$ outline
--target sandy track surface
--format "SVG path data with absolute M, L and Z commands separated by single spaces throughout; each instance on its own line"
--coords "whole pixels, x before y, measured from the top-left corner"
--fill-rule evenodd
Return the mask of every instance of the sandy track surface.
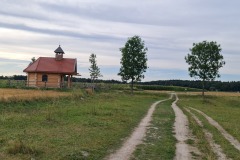
M 104 159 L 111 160 L 127 160 L 129 159 L 136 148 L 136 146 L 142 143 L 142 141 L 146 134 L 147 128 L 150 124 L 151 118 L 152 120 L 152 115 L 157 105 L 162 102 L 168 100 L 168 99 L 166 99 L 164 100 L 158 101 L 151 105 L 150 109 L 148 111 L 147 115 L 143 118 L 138 126 L 131 135 L 124 143 L 121 148 L 116 151 L 115 153 L 111 154 L 107 157 Z M 172 98 L 172 96 L 169 98 L 169 99 Z
M 218 159 L 219 160 L 227 160 L 227 156 L 224 154 L 222 149 L 221 146 L 215 143 L 212 137 L 213 137 L 211 133 L 205 129 L 203 129 L 203 131 L 205 135 L 206 139 L 210 145 L 212 150 L 213 150 L 213 152 L 217 155 Z M 195 114 L 192 113 L 189 109 L 185 108 L 184 109 L 188 112 L 189 112 L 194 119 L 197 123 L 199 126 L 203 128 L 203 125 L 201 121 L 197 118 Z
M 178 98 L 176 94 L 175 93 L 176 99 L 172 104 L 172 107 L 175 113 L 175 119 L 174 128 L 175 136 L 178 142 L 177 141 L 176 147 L 176 151 L 175 160 L 188 160 L 192 159 L 190 148 L 190 147 L 185 141 L 189 139 L 189 135 L 190 133 L 188 125 L 188 120 L 186 116 L 182 111 L 176 104 L 178 100 Z
M 217 122 L 207 115 L 201 111 L 194 108 L 189 107 L 192 109 L 203 115 L 208 121 L 211 125 L 217 128 L 220 132 L 233 146 L 240 151 L 240 144 L 238 140 L 236 139 L 231 135 Z

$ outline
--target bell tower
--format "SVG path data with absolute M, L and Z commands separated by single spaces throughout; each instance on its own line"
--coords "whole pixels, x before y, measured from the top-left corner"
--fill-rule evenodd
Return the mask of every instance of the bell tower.
M 65 54 L 61 47 L 60 48 L 60 44 L 59 47 L 53 52 L 57 53 L 55 55 L 55 59 L 59 61 L 63 59 L 63 54 Z

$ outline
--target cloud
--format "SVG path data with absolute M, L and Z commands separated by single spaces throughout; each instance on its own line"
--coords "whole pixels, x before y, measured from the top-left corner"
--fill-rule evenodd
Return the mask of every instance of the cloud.
M 109 77 L 120 78 L 116 75 L 120 66 L 120 62 L 121 54 L 118 48 L 123 47 L 128 37 L 139 35 L 144 40 L 148 49 L 148 62 L 149 68 L 146 74 L 146 80 L 161 78 L 169 79 L 173 78 L 189 78 L 187 71 L 187 65 L 184 59 L 193 43 L 205 40 L 216 41 L 222 46 L 222 52 L 227 63 L 221 71 L 226 76 L 221 76 L 226 80 L 228 76 L 234 79 L 240 78 L 238 68 L 240 56 L 239 32 L 240 21 L 237 21 L 240 15 L 239 5 L 240 1 L 234 0 L 230 2 L 224 1 L 216 1 L 198 0 L 194 1 L 188 0 L 177 1 L 173 0 L 163 1 L 153 1 L 123 0 L 120 2 L 109 0 L 70 0 L 66 1 L 62 0 L 32 0 L 34 1 L 23 0 L 15 2 L 7 0 L 2 0 L 0 11 L 0 59 L 0 64 L 5 68 L 0 71 L 6 74 L 5 70 L 13 71 L 10 66 L 14 63 L 23 65 L 33 57 L 48 56 L 53 56 L 56 48 L 60 43 L 66 53 L 65 57 L 72 57 L 78 59 L 79 70 L 84 76 L 88 76 L 88 58 L 91 53 L 95 53 L 99 64 L 107 79 L 112 79 Z M 18 74 L 23 74 L 20 69 Z M 16 58 L 16 62 L 12 61 Z
M 0 75 L 4 75 L 9 76 L 18 74 L 17 75 L 20 73 L 23 74 L 22 72 L 26 67 L 28 63 L 29 65 L 29 61 L 19 60 L 14 59 L 10 59 L 0 58 Z

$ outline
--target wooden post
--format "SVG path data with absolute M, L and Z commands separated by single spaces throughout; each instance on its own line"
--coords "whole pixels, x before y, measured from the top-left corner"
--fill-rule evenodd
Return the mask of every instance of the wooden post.
M 61 88 L 64 88 L 64 75 L 61 75 Z
M 72 87 L 70 85 L 70 80 L 71 82 L 70 77 L 70 75 L 68 75 L 68 88 Z
M 26 86 L 29 87 L 29 73 L 27 73 L 27 79 Z

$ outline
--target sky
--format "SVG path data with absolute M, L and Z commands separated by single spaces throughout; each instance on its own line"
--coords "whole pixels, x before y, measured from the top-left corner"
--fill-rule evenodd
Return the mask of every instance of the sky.
M 230 1 L 222 0 L 128 0 L 44 0 L 1 0 L 0 15 L 0 75 L 8 76 L 16 74 L 19 75 L 26 75 L 23 71 L 28 65 L 33 57 L 55 57 L 54 51 L 60 44 L 65 53 L 64 58 L 77 58 L 78 70 L 82 78 L 89 78 L 89 57 L 92 52 L 97 55 L 97 63 L 103 76 L 102 79 L 109 80 L 113 79 L 118 80 L 122 80 L 118 75 L 120 67 L 121 51 L 118 49 L 124 46 L 129 37 L 137 35 L 141 37 L 148 49 L 147 55 L 148 61 L 148 67 L 144 81 L 178 79 L 187 80 L 195 80 L 188 75 L 188 66 L 185 61 L 184 57 L 189 53 L 193 43 L 198 43 L 205 40 L 210 41 L 215 41 L 221 45 L 222 51 L 226 65 L 220 69 L 220 73 L 221 77 L 215 80 L 228 81 L 240 81 L 240 19 L 239 0 L 232 0 Z

